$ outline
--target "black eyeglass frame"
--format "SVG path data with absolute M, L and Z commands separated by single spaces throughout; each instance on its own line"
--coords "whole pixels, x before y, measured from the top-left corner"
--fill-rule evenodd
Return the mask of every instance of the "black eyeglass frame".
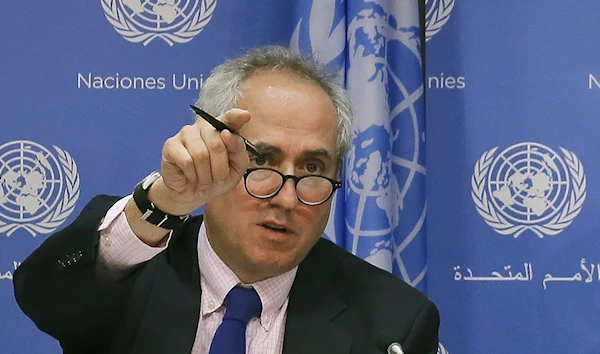
M 258 199 L 268 199 L 273 197 L 277 195 L 281 190 L 285 184 L 288 179 L 294 180 L 294 188 L 296 192 L 297 199 L 302 203 L 306 205 L 313 206 L 320 205 L 324 203 L 329 200 L 336 190 L 342 187 L 342 182 L 320 175 L 316 175 L 312 174 L 299 176 L 291 175 L 285 175 L 279 171 L 275 169 L 264 167 L 258 167 L 254 168 L 250 168 L 246 170 L 243 176 L 244 180 L 244 186 L 248 194 Z M 322 201 L 317 203 L 313 203 L 307 202 L 301 199 L 298 194 L 297 189 L 297 185 L 299 181 L 303 179 L 309 177 L 319 177 L 328 180 L 332 185 L 332 189 L 328 197 Z M 265 170 L 275 172 L 282 177 L 282 181 L 278 189 L 266 196 L 258 196 L 250 192 L 247 185 L 247 179 L 248 175 L 257 170 Z

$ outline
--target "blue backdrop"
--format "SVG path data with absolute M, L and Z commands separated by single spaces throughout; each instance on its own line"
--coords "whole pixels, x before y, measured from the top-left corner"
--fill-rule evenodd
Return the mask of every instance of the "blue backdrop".
M 600 27 L 595 20 L 600 4 L 591 0 L 566 4 L 561 1 L 478 1 L 426 0 L 427 71 L 423 74 L 417 0 L 299 0 L 295 1 L 173 0 L 98 0 L 83 2 L 41 2 L 35 5 L 6 1 L 0 3 L 0 94 L 2 105 L 0 139 L 0 353 L 60 353 L 57 342 L 41 332 L 19 311 L 12 293 L 12 271 L 53 231 L 70 223 L 89 199 L 98 193 L 127 194 L 140 179 L 159 165 L 162 142 L 194 118 L 187 106 L 195 100 L 203 80 L 215 65 L 252 47 L 268 44 L 288 45 L 298 52 L 314 54 L 339 73 L 355 102 L 354 144 L 346 161 L 343 189 L 337 193 L 326 236 L 355 254 L 395 274 L 429 295 L 440 308 L 442 321 L 439 353 L 600 353 L 600 337 L 594 326 L 599 314 L 600 255 L 595 234 L 599 226 L 592 213 L 600 199 L 594 187 L 600 173 L 594 158 L 600 130 L 593 113 L 600 91 L 597 39 Z
M 428 9 L 427 76 L 427 134 L 428 266 L 428 293 L 439 306 L 442 314 L 441 342 L 450 353 L 600 353 L 600 335 L 595 327 L 600 314 L 600 259 L 598 233 L 600 225 L 594 211 L 600 202 L 597 185 L 600 175 L 597 157 L 599 124 L 595 113 L 600 97 L 597 36 L 600 32 L 597 16 L 600 6 L 597 1 L 564 2 L 560 1 L 466 1 L 438 0 Z

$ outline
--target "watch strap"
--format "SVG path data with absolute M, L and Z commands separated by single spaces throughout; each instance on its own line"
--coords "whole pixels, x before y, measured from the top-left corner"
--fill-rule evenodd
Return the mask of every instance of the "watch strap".
M 190 215 L 176 215 L 168 214 L 156 207 L 157 206 L 148 199 L 148 192 L 153 183 L 161 176 L 157 171 L 156 171 L 149 175 L 134 188 L 133 198 L 135 203 L 142 214 L 141 219 L 146 221 L 158 227 L 166 229 L 174 229 L 180 226 L 187 221 Z

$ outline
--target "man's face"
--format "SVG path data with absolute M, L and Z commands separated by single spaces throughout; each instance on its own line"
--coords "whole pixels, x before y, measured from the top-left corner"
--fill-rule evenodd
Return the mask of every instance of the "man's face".
M 205 220 L 210 243 L 222 260 L 247 284 L 283 273 L 298 265 L 322 235 L 327 222 L 331 205 L 331 198 L 323 204 L 315 206 L 305 205 L 298 200 L 293 181 L 288 179 L 278 194 L 268 199 L 257 199 L 246 193 L 243 179 L 232 192 L 207 204 L 205 210 Z M 336 131 L 336 111 L 328 95 L 316 84 L 287 72 L 261 71 L 248 78 L 243 86 L 243 94 L 237 106 L 250 112 L 252 119 L 238 132 L 266 152 L 266 161 L 258 161 L 252 156 L 250 167 L 269 167 L 286 174 L 298 175 L 317 174 L 335 178 L 337 173 L 337 157 L 335 153 Z

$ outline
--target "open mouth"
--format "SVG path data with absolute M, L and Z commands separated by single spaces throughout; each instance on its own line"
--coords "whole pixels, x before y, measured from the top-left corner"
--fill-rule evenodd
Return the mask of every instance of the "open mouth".
M 283 233 L 287 232 L 288 230 L 287 228 L 277 225 L 268 223 L 265 223 L 260 225 L 270 230 Z

